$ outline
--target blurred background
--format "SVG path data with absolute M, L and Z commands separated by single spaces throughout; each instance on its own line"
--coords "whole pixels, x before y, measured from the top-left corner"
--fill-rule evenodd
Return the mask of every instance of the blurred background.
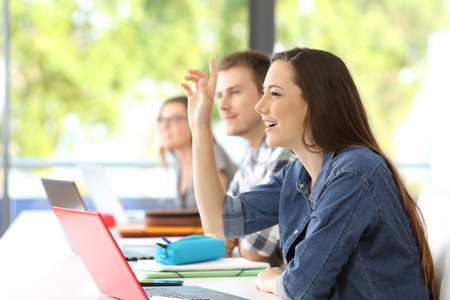
M 82 192 L 86 196 L 86 185 L 77 166 L 84 164 L 98 164 L 104 166 L 113 190 L 127 208 L 151 207 L 160 205 L 174 197 L 174 171 L 161 167 L 158 158 L 158 137 L 156 129 L 156 119 L 162 100 L 183 93 L 179 85 L 187 68 L 207 69 L 207 60 L 211 55 L 218 59 L 229 52 L 251 48 L 276 52 L 297 46 L 323 49 L 333 52 L 346 62 L 361 93 L 373 129 L 381 145 L 400 169 L 412 194 L 416 197 L 425 183 L 436 182 L 448 186 L 450 111 L 450 0 L 351 0 L 341 1 L 319 0 L 40 0 L 9 0 L 9 34 L 2 30 L 1 87 L 2 164 L 0 189 L 2 196 L 1 214 L 3 229 L 24 209 L 45 209 L 49 208 L 40 180 L 42 176 L 76 181 Z M 246 149 L 240 138 L 225 137 L 224 128 L 215 112 L 215 136 L 237 164 Z M 5 87 L 5 65 L 9 71 L 9 86 Z M 4 28 L 8 18 L 3 5 L 2 22 Z M 5 94 L 9 94 L 9 102 L 5 102 Z

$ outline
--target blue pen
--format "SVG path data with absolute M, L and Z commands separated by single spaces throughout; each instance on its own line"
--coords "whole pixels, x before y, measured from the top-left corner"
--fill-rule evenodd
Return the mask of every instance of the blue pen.
M 171 242 L 171 241 L 164 237 L 162 237 L 160 238 L 168 244 L 172 243 Z

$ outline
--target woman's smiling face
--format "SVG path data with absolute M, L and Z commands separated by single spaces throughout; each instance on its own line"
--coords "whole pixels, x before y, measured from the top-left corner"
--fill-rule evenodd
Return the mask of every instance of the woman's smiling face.
M 295 71 L 289 62 L 282 60 L 276 60 L 270 67 L 265 78 L 263 89 L 264 93 L 259 102 L 256 104 L 255 109 L 260 115 L 265 125 L 265 129 L 267 137 L 266 141 L 269 146 L 276 146 L 289 148 L 295 152 L 304 148 L 303 140 L 304 124 L 305 117 L 308 109 L 308 104 L 302 97 L 301 89 L 294 83 Z

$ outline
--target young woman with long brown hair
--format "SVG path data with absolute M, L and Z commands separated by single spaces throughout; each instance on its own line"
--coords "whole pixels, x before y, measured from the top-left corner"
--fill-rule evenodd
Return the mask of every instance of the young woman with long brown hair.
M 283 272 L 280 268 L 269 268 L 259 274 L 256 283 L 258 289 L 280 295 L 284 299 L 434 299 L 434 274 L 432 261 L 419 211 L 394 166 L 379 147 L 371 131 L 363 105 L 350 73 L 342 60 L 327 51 L 295 48 L 272 56 L 272 63 L 264 82 L 264 93 L 255 108 L 265 122 L 268 145 L 288 147 L 297 158 L 269 181 L 235 197 L 226 196 L 216 176 L 209 170 L 213 167 L 210 121 L 216 77 L 214 61 L 210 60 L 210 79 L 203 71 L 189 70 L 185 79 L 195 83 L 195 90 L 186 84 L 182 84 L 189 97 L 189 124 L 193 135 L 194 179 L 195 192 L 205 231 L 213 235 L 231 237 L 247 234 L 277 224 L 280 228 L 280 240 L 287 267 Z

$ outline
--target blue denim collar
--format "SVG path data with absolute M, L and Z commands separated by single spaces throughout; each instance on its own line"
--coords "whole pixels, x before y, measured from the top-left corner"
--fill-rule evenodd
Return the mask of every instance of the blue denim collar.
M 324 151 L 321 169 L 311 192 L 309 199 L 312 203 L 314 209 L 317 200 L 325 184 L 326 180 L 332 160 L 335 155 L 335 151 Z M 304 167 L 302 167 L 297 182 L 297 187 L 301 192 L 305 193 L 311 181 L 310 176 Z

